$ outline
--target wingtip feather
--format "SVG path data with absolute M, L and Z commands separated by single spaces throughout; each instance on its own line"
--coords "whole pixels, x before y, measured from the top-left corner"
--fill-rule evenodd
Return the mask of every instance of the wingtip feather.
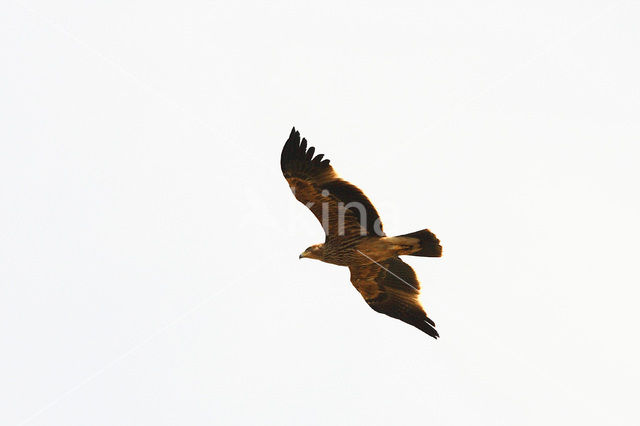
M 414 326 L 435 339 L 439 339 L 439 334 L 435 328 L 434 327 L 433 321 L 427 318 L 423 323 L 420 323 Z
M 323 171 L 329 164 L 329 160 L 325 158 L 322 162 L 323 154 L 319 154 L 314 157 L 316 151 L 314 147 L 310 146 L 305 138 L 301 138 L 300 132 L 293 127 L 289 136 L 283 147 L 281 155 L 281 168 L 284 173 L 294 173 L 297 171 L 307 173 L 315 173 Z M 318 168 L 315 172 L 309 168 Z

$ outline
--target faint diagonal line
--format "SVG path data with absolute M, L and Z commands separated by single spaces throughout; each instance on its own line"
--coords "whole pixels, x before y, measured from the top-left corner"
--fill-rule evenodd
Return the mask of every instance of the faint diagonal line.
M 578 400 L 573 393 L 565 384 L 554 377 L 544 370 L 540 369 L 538 365 L 526 360 L 516 351 L 504 345 L 501 341 L 497 339 L 489 333 L 480 333 L 476 327 L 467 328 L 475 335 L 479 336 L 492 342 L 495 347 L 501 347 L 503 351 L 509 354 L 512 358 L 522 365 L 527 367 L 545 377 L 547 381 L 557 386 L 568 396 L 575 400 Z M 368 256 L 364 253 L 357 249 L 355 250 L 400 280 L 404 283 L 418 291 L 418 290 L 406 281 L 392 272 L 388 269 Z M 603 418 L 599 413 L 597 413 L 598 417 Z
M 126 351 L 112 360 L 77 384 L 67 390 L 18 424 L 18 426 L 22 426 L 27 424 L 58 404 L 95 379 L 125 359 L 139 350 L 151 341 L 190 316 L 234 284 L 240 280 L 234 280 L 222 288 L 206 297 L 164 325 L 160 327 Z
M 205 128 L 212 134 L 217 135 L 218 133 L 208 122 L 197 116 L 192 112 L 140 77 L 126 68 L 115 60 L 109 57 L 97 49 L 81 39 L 61 25 L 41 13 L 35 9 L 27 5 L 23 1 L 14 0 L 14 2 L 19 4 L 22 8 L 35 17 L 48 25 L 56 31 L 64 35 L 71 40 L 100 59 L 119 72 L 127 77 L 138 85 L 143 90 L 151 94 L 166 104 L 171 106 L 183 114 L 191 120 Z M 241 150 L 245 149 L 244 145 L 240 144 L 235 147 Z
M 167 323 L 156 330 L 126 351 L 75 385 L 18 424 L 24 425 L 32 421 L 59 403 L 67 398 L 92 381 L 143 347 L 155 338 L 190 316 L 235 283 L 235 281 L 228 284 L 218 291 L 211 294 Z M 141 79 L 135 74 L 125 68 L 120 64 L 77 37 L 66 29 L 29 6 L 20 1 L 15 1 L 25 10 L 87 50 L 136 83 L 144 90 L 166 103 L 171 105 L 195 122 L 201 125 L 213 134 L 217 132 L 207 123 L 170 98 L 147 82 Z
M 361 251 L 357 249 L 355 250 L 357 251 L 365 257 L 370 260 L 377 265 L 407 285 L 417 291 L 419 291 L 418 289 L 399 276 L 394 273 L 381 264 L 377 262 L 367 255 Z
M 159 328 L 147 337 L 76 385 L 69 389 L 19 424 L 23 425 L 30 422 L 89 383 L 96 378 L 143 347 L 155 338 L 185 319 L 204 306 L 216 296 L 228 289 L 233 284 L 231 283 L 207 297 L 168 323 Z M 133 80 L 146 90 L 166 102 L 171 104 L 178 109 L 187 113 L 192 120 L 202 125 L 210 131 L 215 132 L 207 123 L 196 117 L 189 111 L 131 72 L 127 70 L 121 65 L 78 38 L 61 26 L 43 16 L 21 2 L 18 2 L 22 7 L 46 22 L 55 29 L 90 51 Z M 463 107 L 492 91 L 518 71 L 526 68 L 553 49 L 557 44 L 570 40 L 581 32 L 585 28 L 601 19 L 605 14 L 622 4 L 616 4 L 609 7 L 602 13 L 587 21 L 561 40 L 552 42 L 532 57 L 511 71 L 504 74 L 491 85 L 487 86 L 484 90 L 466 101 L 458 103 L 454 108 Z M 357 250 L 361 254 L 394 276 L 413 289 L 419 290 L 391 271 L 362 252 Z M 444 117 L 435 123 L 431 127 L 441 124 L 453 117 Z

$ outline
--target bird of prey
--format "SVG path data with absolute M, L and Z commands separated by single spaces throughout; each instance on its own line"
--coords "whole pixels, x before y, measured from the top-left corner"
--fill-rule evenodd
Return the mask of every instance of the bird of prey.
M 308 247 L 299 257 L 315 259 L 349 268 L 351 282 L 372 309 L 414 326 L 434 338 L 439 337 L 435 324 L 426 314 L 418 299 L 420 286 L 414 270 L 397 256 L 404 255 L 431 257 L 440 257 L 443 251 L 439 241 L 428 229 L 393 237 L 386 237 L 376 209 L 360 189 L 339 177 L 323 154 L 315 155 L 315 147 L 307 147 L 307 142 L 294 127 L 281 152 L 281 169 L 296 199 L 308 207 L 320 222 L 325 232 L 325 242 Z

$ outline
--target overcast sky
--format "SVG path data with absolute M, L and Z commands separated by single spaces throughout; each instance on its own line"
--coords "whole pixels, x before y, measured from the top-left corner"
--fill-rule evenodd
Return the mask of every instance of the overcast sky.
M 319 2 L 123 1 L 102 2 L 21 0 L 0 5 L 0 299 L 0 423 L 8 425 L 445 425 L 638 424 L 639 241 L 640 41 L 640 5 L 634 1 L 542 1 L 523 5 L 508 1 Z M 372 311 L 350 283 L 348 269 L 297 257 L 307 246 L 323 241 L 323 230 L 308 210 L 293 198 L 279 170 L 280 150 L 294 124 L 342 176 L 362 188 L 378 209 L 388 235 L 430 228 L 445 247 L 442 259 L 407 257 L 422 282 L 422 301 L 442 336 L 437 342 L 411 326 Z

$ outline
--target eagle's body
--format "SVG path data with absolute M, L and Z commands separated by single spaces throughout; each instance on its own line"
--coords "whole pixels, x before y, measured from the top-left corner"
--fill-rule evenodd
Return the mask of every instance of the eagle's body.
M 282 151 L 281 158 L 282 171 L 295 197 L 309 208 L 322 225 L 326 235 L 325 242 L 309 247 L 300 256 L 349 267 L 352 283 L 373 309 L 413 325 L 433 337 L 438 337 L 434 322 L 428 318 L 418 299 L 420 285 L 413 270 L 397 256 L 406 255 L 440 257 L 442 249 L 436 236 L 426 229 L 397 237 L 388 237 L 384 234 L 378 213 L 367 197 L 357 187 L 339 178 L 322 154 L 314 156 L 315 148 L 307 147 L 307 143 L 294 128 Z
M 335 236 L 327 235 L 323 244 L 322 257 L 318 260 L 342 266 L 347 266 L 366 265 L 374 262 L 381 262 L 392 257 L 405 254 L 410 254 L 420 249 L 419 241 L 404 240 L 399 237 L 359 236 L 350 237 L 344 236 Z

